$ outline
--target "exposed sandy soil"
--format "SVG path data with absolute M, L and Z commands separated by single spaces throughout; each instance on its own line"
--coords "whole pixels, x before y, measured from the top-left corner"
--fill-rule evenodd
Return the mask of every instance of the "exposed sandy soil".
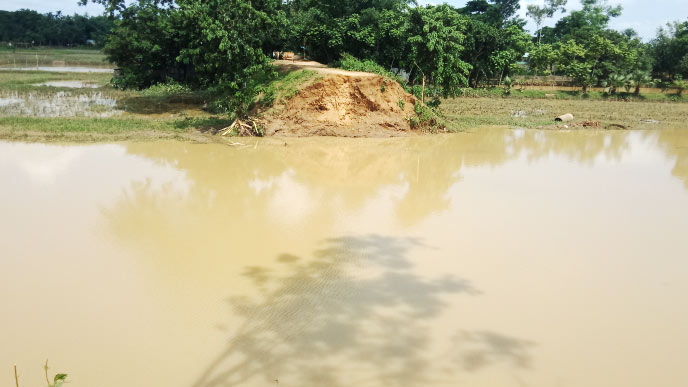
M 277 65 L 287 70 L 306 69 L 318 72 L 322 77 L 302 89 L 291 99 L 264 112 L 260 120 L 266 135 L 289 136 L 330 136 L 353 137 L 385 137 L 413 135 L 420 131 L 411 129 L 409 118 L 415 116 L 414 109 L 416 98 L 404 90 L 397 82 L 388 80 L 376 74 L 347 71 L 329 68 L 316 62 L 305 62 L 277 61 Z

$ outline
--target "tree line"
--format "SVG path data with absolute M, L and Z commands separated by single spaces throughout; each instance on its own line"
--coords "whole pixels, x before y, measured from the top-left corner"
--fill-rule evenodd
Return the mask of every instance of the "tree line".
M 347 55 L 375 63 L 391 72 L 405 72 L 411 84 L 427 83 L 434 97 L 458 95 L 463 87 L 477 87 L 501 81 L 517 73 L 565 75 L 586 92 L 590 86 L 607 86 L 613 94 L 620 88 L 647 84 L 653 79 L 676 83 L 688 76 L 688 22 L 672 24 L 659 30 L 657 38 L 645 44 L 633 30 L 617 31 L 609 28 L 609 20 L 621 15 L 622 7 L 609 5 L 606 0 L 582 0 L 583 8 L 572 12 L 558 20 L 553 27 L 542 27 L 543 22 L 565 10 L 566 0 L 546 0 L 543 6 L 529 6 L 527 15 L 538 25 L 534 35 L 525 30 L 526 21 L 518 16 L 519 0 L 471 0 L 460 9 L 446 4 L 420 6 L 413 0 L 143 0 L 128 4 L 121 0 L 80 0 L 103 4 L 115 22 L 103 50 L 123 71 L 117 82 L 122 87 L 144 88 L 159 83 L 174 81 L 196 88 L 211 89 L 227 97 L 224 101 L 226 110 L 239 109 L 252 100 L 266 81 L 275 76 L 269 57 L 274 50 L 291 50 L 321 62 L 332 63 Z M 520 64 L 526 57 L 527 68 Z
M 44 46 L 69 46 L 86 45 L 90 39 L 98 46 L 104 45 L 107 36 L 114 23 L 113 19 L 102 15 L 93 17 L 78 15 L 64 15 L 60 12 L 42 14 L 32 10 L 23 9 L 16 11 L 0 11 L 0 42 L 29 45 Z

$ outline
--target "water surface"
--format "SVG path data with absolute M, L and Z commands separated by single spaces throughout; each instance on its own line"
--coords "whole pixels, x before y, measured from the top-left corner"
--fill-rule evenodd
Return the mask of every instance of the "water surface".
M 393 139 L 288 139 L 286 145 L 273 139 L 253 140 L 245 147 L 168 142 L 73 146 L 0 142 L 0 308 L 0 364 L 6 365 L 0 377 L 8 386 L 12 381 L 11 364 L 18 364 L 22 386 L 40 385 L 44 359 L 49 358 L 56 372 L 68 372 L 72 387 L 309 386 L 517 386 L 682 387 L 688 383 L 688 310 L 685 306 L 688 292 L 688 131 L 591 131 L 484 130 L 459 135 Z

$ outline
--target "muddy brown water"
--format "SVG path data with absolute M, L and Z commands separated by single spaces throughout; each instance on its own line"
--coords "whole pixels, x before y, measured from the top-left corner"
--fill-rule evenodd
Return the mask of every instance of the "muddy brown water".
M 21 387 L 44 384 L 41 366 L 48 357 L 53 371 L 69 373 L 70 387 L 345 386 L 517 386 L 682 387 L 688 383 L 688 307 L 688 130 L 552 132 L 548 131 L 494 129 L 448 136 L 387 139 L 329 139 L 247 140 L 248 147 L 167 142 L 88 145 L 53 145 L 0 142 L 0 309 L 0 385 L 13 385 L 12 364 L 18 365 Z

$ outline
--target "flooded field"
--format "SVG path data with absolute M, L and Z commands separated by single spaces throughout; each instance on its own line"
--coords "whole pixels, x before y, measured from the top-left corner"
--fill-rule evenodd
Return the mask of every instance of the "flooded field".
M 688 287 L 688 130 L 611 131 L 483 130 L 453 135 L 390 139 L 249 139 L 245 147 L 167 142 L 140 142 L 94 145 L 51 145 L 0 142 L 0 306 L 0 357 L 2 386 L 13 382 L 12 364 L 18 364 L 21 386 L 42 385 L 42 365 L 48 357 L 53 371 L 69 373 L 70 387 L 383 386 L 684 387 L 688 381 L 688 310 L 684 305 Z
M 77 66 L 34 66 L 32 67 L 0 67 L 0 71 L 36 71 L 73 73 L 87 73 L 91 72 L 96 73 L 113 73 L 114 69 L 110 67 L 99 67 Z
M 97 84 L 81 81 L 50 81 L 34 84 L 31 86 L 43 86 L 61 88 L 97 88 L 101 86 Z
M 117 109 L 117 100 L 100 92 L 58 91 L 48 93 L 30 92 L 26 93 L 12 92 L 0 93 L 0 117 L 4 116 L 13 117 L 21 116 L 28 117 L 108 117 L 121 115 L 122 111 Z

